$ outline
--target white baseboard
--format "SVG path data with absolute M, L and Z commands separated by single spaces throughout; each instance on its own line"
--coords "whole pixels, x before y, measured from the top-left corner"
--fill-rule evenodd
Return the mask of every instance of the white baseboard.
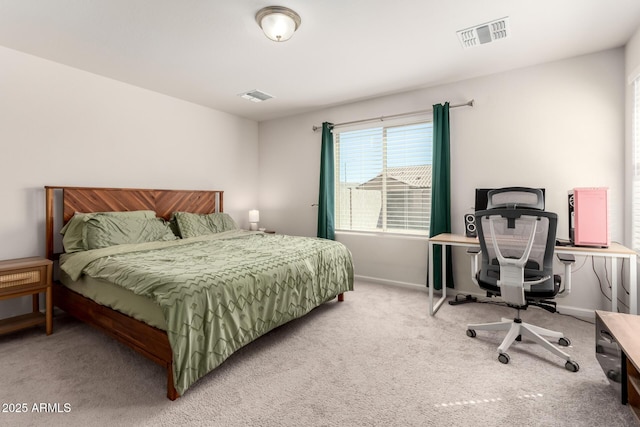
M 406 282 L 396 281 L 359 275 L 354 275 L 355 279 L 367 282 L 386 285 L 408 288 L 424 292 L 428 292 L 428 289 L 425 284 L 418 284 Z
M 354 278 L 362 281 L 379 284 L 407 288 L 423 292 L 428 293 L 428 287 L 424 284 L 419 284 L 404 282 L 359 275 L 355 275 Z M 577 317 L 584 319 L 591 320 L 595 320 L 595 311 L 591 309 L 586 309 L 572 306 L 568 306 L 557 304 L 557 310 L 559 313 Z M 485 298 L 487 294 L 479 292 L 472 292 L 464 291 L 464 295 L 471 295 L 480 298 Z M 447 294 L 452 297 L 461 292 L 454 289 L 447 289 Z M 441 291 L 435 290 L 434 295 L 441 296 Z M 561 297 L 560 299 L 556 299 L 556 301 L 561 301 Z
M 557 310 L 560 314 L 564 314 L 574 316 L 579 318 L 584 319 L 595 321 L 595 310 L 569 306 L 557 305 Z

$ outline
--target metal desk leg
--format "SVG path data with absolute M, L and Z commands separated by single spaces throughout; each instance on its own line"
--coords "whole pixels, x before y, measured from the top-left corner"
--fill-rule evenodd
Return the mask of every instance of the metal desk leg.
M 428 268 L 428 279 L 429 313 L 432 317 L 434 313 L 433 306 L 433 290 L 434 270 L 433 253 L 434 245 L 430 240 L 429 244 L 429 248 L 428 261 L 429 261 Z
M 611 311 L 615 313 L 618 311 L 617 300 L 618 300 L 617 291 L 618 278 L 617 273 L 617 257 L 611 257 L 611 302 L 612 306 Z M 605 261 L 606 264 L 606 258 Z
M 440 244 L 442 256 L 442 281 L 441 285 L 442 295 L 440 299 L 434 305 L 433 302 L 434 277 L 433 264 L 433 253 L 434 245 L 431 241 L 429 245 L 429 301 L 430 315 L 433 316 L 438 310 L 446 299 L 446 281 L 447 245 L 443 244 Z

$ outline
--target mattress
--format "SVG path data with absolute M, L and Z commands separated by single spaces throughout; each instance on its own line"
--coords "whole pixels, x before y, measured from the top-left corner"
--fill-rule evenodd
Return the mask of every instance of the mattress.
M 166 322 L 159 305 L 147 297 L 135 294 L 129 290 L 103 279 L 93 278 L 87 275 L 83 275 L 76 281 L 72 280 L 66 272 L 60 271 L 59 281 L 65 286 L 75 292 L 99 304 L 113 309 L 159 329 L 166 331 Z
M 304 315 L 316 307 L 353 288 L 353 267 L 351 253 L 339 242 L 321 239 L 247 232 L 238 230 L 180 240 L 118 245 L 61 256 L 61 269 L 67 273 L 66 285 L 80 294 L 166 331 L 173 352 L 174 387 L 181 394 L 198 379 L 216 367 L 235 351 L 278 326 Z

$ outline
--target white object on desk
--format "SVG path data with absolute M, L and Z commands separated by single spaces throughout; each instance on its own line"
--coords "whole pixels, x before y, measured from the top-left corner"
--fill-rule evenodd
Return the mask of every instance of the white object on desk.
M 434 315 L 446 299 L 446 246 L 472 247 L 479 247 L 479 242 L 477 238 L 471 238 L 455 234 L 443 233 L 429 239 L 429 315 Z M 637 303 L 638 298 L 637 287 L 637 256 L 636 252 L 617 243 L 613 243 L 607 248 L 556 246 L 554 253 L 611 258 L 611 272 L 617 272 L 617 258 L 629 258 L 629 310 L 631 314 L 638 314 Z M 440 245 L 442 249 L 442 297 L 433 305 L 433 273 L 434 269 L 433 250 L 435 245 Z M 611 311 L 616 312 L 618 303 L 617 290 L 618 279 L 616 274 L 612 273 L 611 282 L 611 298 L 612 304 Z

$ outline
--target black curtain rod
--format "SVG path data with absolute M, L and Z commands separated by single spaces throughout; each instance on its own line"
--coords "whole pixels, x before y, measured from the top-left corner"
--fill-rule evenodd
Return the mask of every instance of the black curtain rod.
M 428 113 L 433 111 L 431 108 L 426 110 L 421 110 L 412 112 L 396 114 L 387 116 L 381 116 L 373 118 L 364 119 L 334 124 L 333 128 L 340 126 L 377 121 L 383 121 L 385 120 L 416 115 Z M 474 99 L 462 104 L 450 105 L 450 108 L 455 108 L 469 106 L 473 107 L 474 103 Z M 314 132 L 322 129 L 322 126 L 315 126 L 315 124 L 312 128 Z

